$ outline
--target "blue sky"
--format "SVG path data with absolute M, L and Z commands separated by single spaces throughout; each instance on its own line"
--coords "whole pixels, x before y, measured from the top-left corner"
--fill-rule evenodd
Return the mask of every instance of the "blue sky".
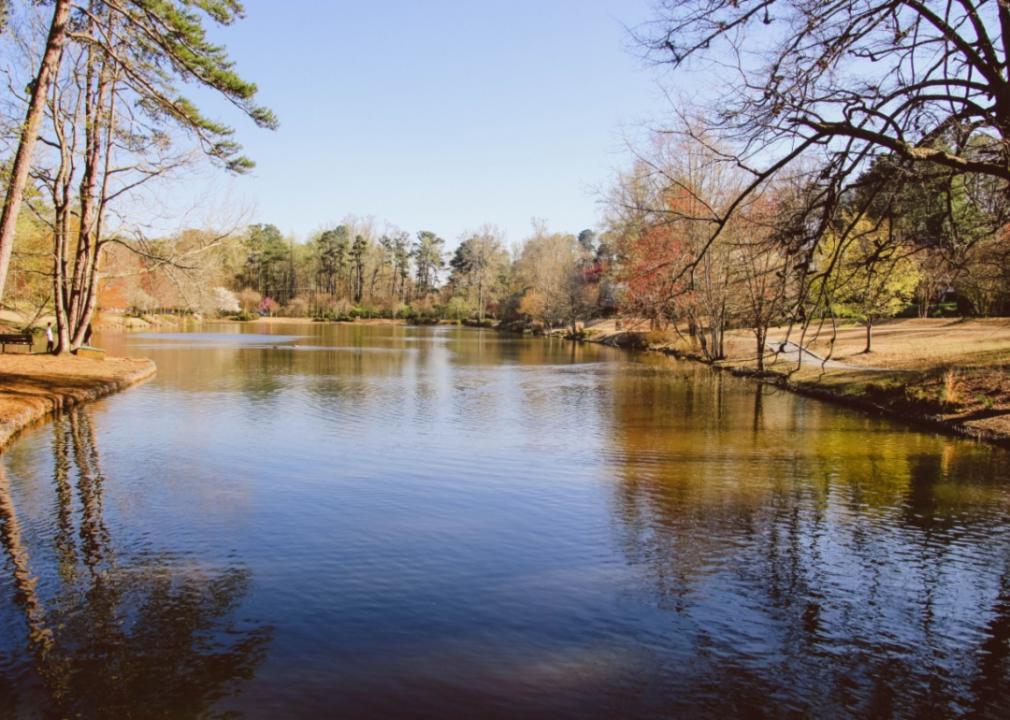
M 259 84 L 262 101 L 278 113 L 282 127 L 276 132 L 263 131 L 213 101 L 207 109 L 237 126 L 239 139 L 258 165 L 252 176 L 214 182 L 215 189 L 252 208 L 252 220 L 271 223 L 302 238 L 350 213 L 392 223 L 406 230 L 432 229 L 454 245 L 459 233 L 487 222 L 500 226 L 512 243 L 527 234 L 532 217 L 547 219 L 552 229 L 576 232 L 599 220 L 598 192 L 626 159 L 623 136 L 651 119 L 661 118 L 666 105 L 652 70 L 634 54 L 624 25 L 635 25 L 649 17 L 648 0 L 496 0 L 425 2 L 320 2 L 316 0 L 246 0 L 247 19 L 219 33 L 243 75 Z

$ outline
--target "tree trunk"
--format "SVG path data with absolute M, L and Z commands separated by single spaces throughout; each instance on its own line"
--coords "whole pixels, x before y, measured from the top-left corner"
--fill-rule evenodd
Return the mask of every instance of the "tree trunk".
M 53 284 L 55 319 L 57 335 L 55 345 L 55 353 L 64 354 L 70 350 L 69 335 L 69 325 L 66 313 L 66 300 L 65 283 L 66 273 L 65 250 L 65 235 L 59 238 L 59 231 L 54 241 L 54 261 Z
M 92 261 L 93 246 L 97 241 L 95 230 L 98 201 L 95 195 L 97 185 L 102 146 L 102 138 L 100 122 L 105 101 L 106 83 L 105 68 L 95 68 L 96 60 L 93 49 L 89 48 L 85 81 L 85 144 L 84 165 L 79 192 L 80 209 L 78 239 L 71 292 L 69 316 L 77 334 L 84 311 L 86 286 Z M 95 82 L 95 90 L 91 91 Z
M 55 350 L 57 354 L 65 354 L 70 351 L 70 322 L 66 312 L 68 299 L 66 284 L 67 280 L 66 242 L 68 236 L 66 218 L 67 208 L 58 206 L 56 210 L 57 214 L 55 226 L 53 260 L 53 300 L 56 322 L 56 329 Z
M 765 369 L 765 365 L 764 361 L 766 340 L 765 336 L 765 332 L 763 328 L 756 328 L 755 331 L 757 347 L 757 368 L 758 372 L 763 373 Z
M 75 351 L 87 343 L 92 317 L 97 301 L 97 294 L 99 263 L 101 250 L 100 246 L 96 246 L 93 251 L 85 259 L 86 266 L 76 316 L 71 316 L 71 320 L 73 329 L 70 341 L 70 351 Z
M 710 342 L 711 346 L 710 359 L 715 360 L 720 360 L 725 357 L 724 346 L 724 329 L 719 322 L 713 321 L 709 331 L 710 333 Z
M 718 318 L 718 358 L 721 360 L 726 357 L 725 348 L 725 342 L 726 320 L 727 315 L 725 298 L 723 299 Z
M 22 128 L 0 217 L 0 300 L 2 300 L 13 244 L 16 224 L 30 168 L 31 158 L 37 139 L 49 87 L 60 66 L 71 6 L 70 0 L 57 0 L 55 5 L 44 54 L 32 86 L 28 107 Z
M 90 334 L 90 327 L 97 299 L 98 263 L 99 258 L 96 256 L 90 273 L 91 279 L 84 300 L 81 317 L 76 331 L 71 341 L 71 346 L 72 350 L 77 350 L 88 341 Z
M 705 328 L 700 327 L 696 322 L 692 324 L 696 328 L 697 336 L 703 355 L 711 359 L 711 354 L 709 353 L 707 341 L 707 336 Z
M 866 325 L 866 342 L 865 346 L 864 353 L 871 353 L 872 335 L 872 329 L 873 323 L 872 318 L 867 318 Z
M 60 166 L 51 188 L 53 204 L 53 301 L 56 323 L 55 354 L 64 354 L 69 352 L 70 323 L 66 312 L 69 300 L 67 281 L 67 242 L 70 235 L 69 219 L 70 191 L 72 180 L 72 157 L 73 149 L 68 144 L 60 123 L 54 123 L 55 132 L 60 146 L 61 158 Z M 53 117 L 57 115 L 55 98 L 53 104 Z

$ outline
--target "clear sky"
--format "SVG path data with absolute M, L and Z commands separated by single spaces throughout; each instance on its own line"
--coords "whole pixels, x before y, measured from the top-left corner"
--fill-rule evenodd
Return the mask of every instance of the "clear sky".
M 276 132 L 263 131 L 213 102 L 209 110 L 238 127 L 238 138 L 258 165 L 252 176 L 231 180 L 216 179 L 216 188 L 252 208 L 252 221 L 269 222 L 302 238 L 350 213 L 390 222 L 405 230 L 433 229 L 453 246 L 462 231 L 490 222 L 506 231 L 509 243 L 523 238 L 533 217 L 546 219 L 552 229 L 575 232 L 599 220 L 598 192 L 625 161 L 624 134 L 652 118 L 661 118 L 665 105 L 653 71 L 634 53 L 625 27 L 649 18 L 649 0 L 454 0 L 365 2 L 305 0 L 246 0 L 247 18 L 219 34 L 244 76 L 261 86 L 260 100 L 278 113 L 282 127 Z

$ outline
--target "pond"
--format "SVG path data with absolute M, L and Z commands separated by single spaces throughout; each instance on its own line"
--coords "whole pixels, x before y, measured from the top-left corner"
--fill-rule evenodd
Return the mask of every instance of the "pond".
M 945 716 L 1006 717 L 1010 711 L 1010 459 L 1004 450 L 923 432 L 655 355 L 451 327 L 207 324 L 190 332 L 104 337 L 100 342 L 114 352 L 151 357 L 160 369 L 155 380 L 27 431 L 3 456 L 0 481 L 0 717 L 506 717 Z

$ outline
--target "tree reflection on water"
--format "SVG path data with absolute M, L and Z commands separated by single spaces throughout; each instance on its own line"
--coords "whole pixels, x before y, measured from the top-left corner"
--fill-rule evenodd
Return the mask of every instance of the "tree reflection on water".
M 89 411 L 79 409 L 53 422 L 54 498 L 51 542 L 55 551 L 53 567 L 31 567 L 32 550 L 21 527 L 7 474 L 0 465 L 0 539 L 13 577 L 14 603 L 23 619 L 23 646 L 17 648 L 15 638 L 0 638 L 0 716 L 189 718 L 224 716 L 214 705 L 236 691 L 241 682 L 253 677 L 271 639 L 271 627 L 236 621 L 235 613 L 249 588 L 250 572 L 238 566 L 205 567 L 193 559 L 149 548 L 117 548 L 105 522 L 103 508 L 104 477 Z M 36 554 L 45 559 L 45 548 L 39 547 Z
M 716 394 L 737 426 L 729 427 L 710 411 L 694 414 L 690 397 L 659 397 L 668 387 L 645 373 L 623 379 L 615 396 L 615 511 L 624 554 L 647 580 L 653 599 L 677 629 L 668 640 L 669 673 L 660 680 L 666 694 L 694 714 L 769 707 L 806 716 L 843 712 L 872 717 L 1009 717 L 1010 709 L 1010 538 L 1006 530 L 1005 452 L 945 440 L 942 452 L 918 435 L 875 431 L 860 417 L 847 423 L 788 397 L 769 404 L 769 389 L 758 386 L 753 397 L 720 398 L 718 381 L 694 385 Z

